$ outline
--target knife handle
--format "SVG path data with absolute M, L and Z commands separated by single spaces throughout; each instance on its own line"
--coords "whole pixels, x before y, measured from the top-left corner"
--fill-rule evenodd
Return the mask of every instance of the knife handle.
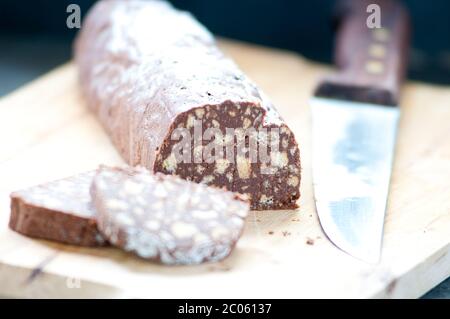
M 361 102 L 388 105 L 398 105 L 400 87 L 406 72 L 409 47 L 410 29 L 409 16 L 407 11 L 397 0 L 350 0 L 341 3 L 337 23 L 338 27 L 335 46 L 335 62 L 338 72 L 322 80 L 315 91 L 316 96 L 328 97 Z M 372 4 L 377 4 L 381 10 L 381 28 L 370 28 L 368 22 L 377 22 L 372 20 L 373 8 Z

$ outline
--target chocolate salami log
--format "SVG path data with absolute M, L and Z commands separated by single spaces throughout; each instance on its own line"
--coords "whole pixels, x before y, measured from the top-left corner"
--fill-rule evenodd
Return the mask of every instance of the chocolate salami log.
M 30 237 L 51 240 L 67 244 L 83 246 L 103 246 L 107 244 L 106 241 L 97 229 L 97 223 L 95 219 L 95 213 L 94 209 L 91 205 L 89 190 L 95 173 L 94 171 L 28 188 L 11 194 L 11 212 L 9 226 L 14 231 Z
M 89 106 L 97 115 L 116 147 L 127 162 L 133 166 L 140 164 L 155 172 L 177 175 L 187 180 L 223 187 L 229 190 L 244 193 L 250 198 L 252 210 L 295 208 L 299 197 L 300 171 L 299 149 L 293 134 L 261 91 L 239 69 L 230 59 L 224 56 L 216 46 L 213 36 L 189 14 L 175 9 L 163 1 L 113 1 L 98 2 L 86 18 L 75 45 L 75 56 L 79 69 L 81 85 Z M 223 149 L 214 148 L 210 154 L 214 155 L 214 161 L 205 157 L 208 143 L 220 144 Z M 256 144 L 257 151 L 267 148 L 266 156 L 250 156 L 250 146 Z M 234 135 L 226 133 L 229 128 L 242 130 Z M 200 132 L 202 139 L 196 143 L 196 132 Z M 264 130 L 269 130 L 267 139 L 262 138 Z M 244 139 L 244 144 L 238 142 L 239 138 Z M 217 129 L 213 134 L 207 129 Z M 186 147 L 180 152 L 180 144 Z M 249 133 L 253 129 L 259 133 Z

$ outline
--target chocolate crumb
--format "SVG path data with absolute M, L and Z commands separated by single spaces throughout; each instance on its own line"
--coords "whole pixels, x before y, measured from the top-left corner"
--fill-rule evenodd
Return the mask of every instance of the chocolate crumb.
M 215 265 L 208 268 L 210 271 L 215 272 L 227 272 L 231 270 L 231 267 L 227 265 L 222 265 L 218 264 L 220 265 Z
M 269 231 L 268 233 L 269 235 L 273 235 L 275 233 L 273 231 Z
M 306 244 L 309 245 L 314 245 L 314 239 L 308 237 L 306 241 Z
M 386 289 L 388 294 L 392 294 L 396 286 L 397 282 L 396 278 L 395 280 L 394 278 L 388 285 Z

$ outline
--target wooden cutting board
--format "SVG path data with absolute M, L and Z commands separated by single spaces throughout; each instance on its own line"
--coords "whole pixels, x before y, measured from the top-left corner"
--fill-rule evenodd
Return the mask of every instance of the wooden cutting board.
M 369 265 L 352 258 L 333 246 L 322 233 L 315 210 L 311 185 L 310 118 L 308 100 L 317 79 L 330 69 L 305 60 L 296 54 L 230 42 L 221 41 L 221 45 L 237 62 L 271 97 L 299 140 L 303 167 L 302 175 L 300 209 L 293 211 L 263 212 L 251 213 L 244 235 L 233 254 L 223 262 L 192 267 L 167 267 L 145 262 L 113 248 L 95 249 L 80 248 L 27 238 L 10 231 L 7 226 L 9 215 L 9 193 L 14 190 L 95 168 L 100 164 L 118 164 L 122 161 L 94 117 L 87 109 L 78 89 L 75 68 L 71 63 L 61 67 L 1 100 L 0 109 L 0 295 L 22 297 L 112 297 L 213 298 L 217 297 L 252 298 L 352 297 L 360 298 L 381 297 L 418 297 L 450 275 L 450 88 L 408 83 L 404 92 L 397 152 L 386 221 L 382 259 L 379 265 Z

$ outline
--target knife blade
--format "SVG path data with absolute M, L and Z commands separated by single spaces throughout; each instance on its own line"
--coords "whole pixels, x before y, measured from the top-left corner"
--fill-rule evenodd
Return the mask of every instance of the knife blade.
M 319 84 L 310 102 L 312 118 L 312 163 L 313 185 L 316 208 L 322 228 L 329 239 L 340 249 L 357 258 L 370 263 L 379 262 L 382 242 L 383 228 L 391 174 L 400 109 L 397 107 L 400 87 L 405 74 L 409 34 L 409 17 L 404 7 L 394 0 L 374 0 L 366 1 L 356 0 L 345 2 L 336 38 L 335 58 L 338 69 L 337 73 L 327 77 Z M 377 4 L 381 9 L 381 28 L 367 28 L 368 4 Z

